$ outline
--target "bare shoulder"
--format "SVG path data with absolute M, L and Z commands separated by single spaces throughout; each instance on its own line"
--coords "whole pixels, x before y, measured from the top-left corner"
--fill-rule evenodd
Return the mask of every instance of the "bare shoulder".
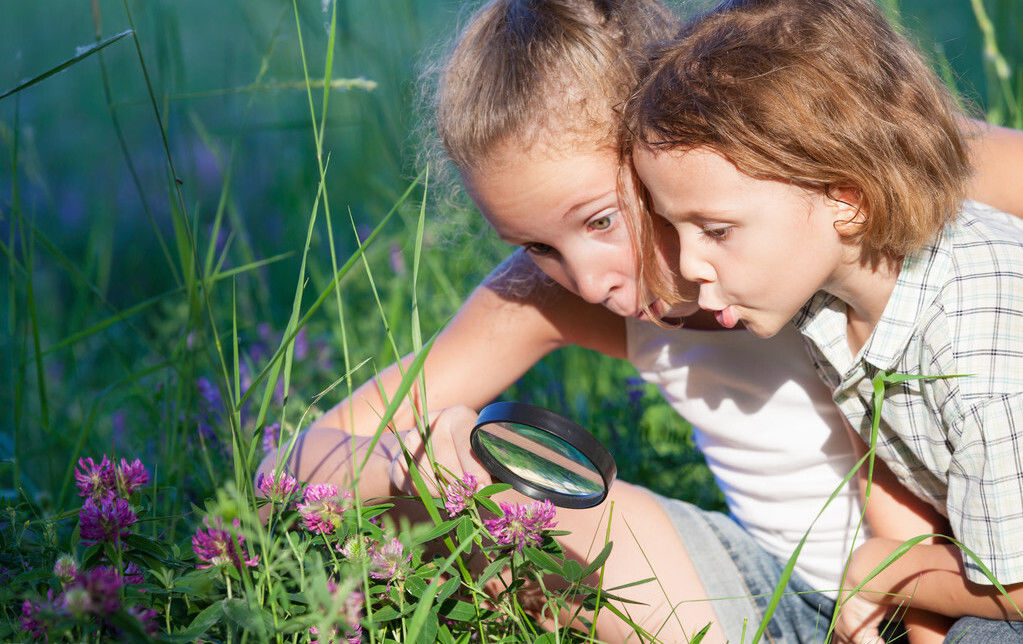
M 970 140 L 970 153 L 975 172 L 968 189 L 968 197 L 1023 218 L 1023 182 L 1018 181 L 1019 169 L 1023 164 L 1023 131 L 996 126 L 978 121 L 967 121 L 964 126 Z
M 625 320 L 602 306 L 591 304 L 564 288 L 538 269 L 525 253 L 520 251 L 513 254 L 487 277 L 470 299 L 481 299 L 499 327 L 515 326 L 526 341 L 543 348 L 545 353 L 556 348 L 574 344 L 595 350 L 617 358 L 625 358 Z

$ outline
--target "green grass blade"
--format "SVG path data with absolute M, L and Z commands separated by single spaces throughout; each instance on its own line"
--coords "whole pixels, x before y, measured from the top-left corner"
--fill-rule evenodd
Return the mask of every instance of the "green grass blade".
M 53 68 L 41 74 L 30 79 L 26 80 L 0 95 L 0 100 L 17 93 L 50 77 L 92 55 L 128 35 L 134 33 L 131 28 L 100 42 L 80 47 L 76 55 Z
M 367 238 L 357 249 L 341 268 L 336 271 L 334 276 L 298 323 L 297 328 L 301 328 L 311 316 L 323 303 L 337 285 L 340 280 L 362 256 L 366 249 L 377 237 L 400 206 L 412 192 L 418 181 L 418 176 L 409 186 L 399 200 L 385 216 Z M 243 397 L 241 401 L 243 405 L 261 381 L 266 378 L 275 361 L 281 358 L 283 351 L 279 350 L 270 360 L 270 363 L 255 378 L 252 385 Z M 285 342 L 290 342 L 298 332 L 296 331 L 289 337 L 285 338 Z
M 751 641 L 754 644 L 759 642 L 784 593 L 802 549 L 814 526 L 824 512 L 837 497 L 844 492 L 865 462 L 872 457 L 873 451 L 860 458 L 834 490 L 812 521 L 789 558 L 776 585 L 762 619 Z
M 181 285 L 181 278 L 175 265 L 164 235 L 156 221 L 126 139 L 114 104 L 110 78 L 103 53 L 99 52 L 97 58 L 100 68 L 100 72 L 106 106 L 122 156 L 124 160 L 141 203 L 143 211 L 152 229 L 172 277 L 177 284 Z M 93 2 L 93 17 L 97 41 L 102 40 L 101 10 L 98 2 Z

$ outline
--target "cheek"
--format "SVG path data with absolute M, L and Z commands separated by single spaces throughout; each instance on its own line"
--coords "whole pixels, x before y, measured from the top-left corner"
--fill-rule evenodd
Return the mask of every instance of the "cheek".
M 580 295 L 574 287 L 570 278 L 566 267 L 563 262 L 529 255 L 533 262 L 542 273 L 568 291 L 576 295 Z
M 613 271 L 634 281 L 638 274 L 638 268 L 637 253 L 641 250 L 634 247 L 631 236 L 623 226 L 619 229 L 604 236 L 587 239 L 584 246 L 580 248 L 580 259 L 585 262 L 590 269 L 600 272 L 605 271 Z
M 564 285 L 565 279 L 565 272 L 561 263 L 550 259 L 529 254 L 528 256 L 536 267 L 547 276 L 560 284 Z
M 655 228 L 655 250 L 657 259 L 661 266 L 673 271 L 677 272 L 680 248 L 678 231 L 666 221 L 662 223 L 658 223 Z

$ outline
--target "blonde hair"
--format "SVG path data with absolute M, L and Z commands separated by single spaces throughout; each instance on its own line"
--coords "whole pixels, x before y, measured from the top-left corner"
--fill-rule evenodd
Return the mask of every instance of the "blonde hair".
M 659 0 L 490 0 L 474 11 L 443 57 L 422 74 L 420 108 L 431 116 L 420 162 L 429 161 L 435 193 L 443 199 L 459 194 L 459 175 L 503 160 L 503 153 L 528 153 L 539 145 L 556 154 L 573 154 L 580 145 L 590 150 L 617 150 L 621 106 L 639 79 L 649 48 L 673 35 L 680 22 Z M 623 211 L 635 248 L 646 246 L 638 237 L 644 232 L 631 208 Z M 532 295 L 530 280 L 537 279 L 536 271 L 520 271 L 517 275 L 529 277 L 515 280 L 517 292 L 523 297 Z M 640 281 L 650 265 L 637 261 Z
M 436 132 L 447 155 L 460 171 L 485 164 L 501 146 L 511 144 L 525 152 L 538 142 L 561 144 L 563 134 L 577 134 L 587 143 L 617 147 L 618 118 L 614 111 L 634 87 L 648 46 L 669 36 L 678 24 L 672 15 L 658 0 L 491 0 L 475 12 L 436 72 L 437 79 L 432 102 Z
M 782 181 L 827 194 L 850 187 L 856 191 L 863 221 L 848 237 L 862 248 L 864 261 L 901 257 L 931 241 L 958 210 L 970 172 L 966 146 L 954 100 L 909 41 L 894 30 L 871 0 L 740 0 L 729 2 L 686 24 L 676 37 L 650 57 L 649 68 L 625 107 L 622 148 L 626 158 L 636 145 L 657 149 L 687 150 L 706 145 L 727 157 L 741 171 L 756 178 Z M 643 259 L 652 258 L 652 249 L 644 246 Z M 653 284 L 655 292 L 664 293 L 667 285 Z

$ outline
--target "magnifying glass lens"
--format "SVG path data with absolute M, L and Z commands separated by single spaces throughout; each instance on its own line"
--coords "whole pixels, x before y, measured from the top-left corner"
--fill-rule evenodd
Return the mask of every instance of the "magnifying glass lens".
M 499 421 L 479 425 L 477 429 L 479 442 L 490 454 L 513 473 L 531 484 L 546 491 L 579 498 L 602 497 L 605 492 L 605 483 L 596 466 L 578 449 L 564 440 L 548 432 L 515 422 Z
M 519 492 L 537 499 L 545 499 L 559 506 L 571 508 L 587 508 L 600 504 L 606 497 L 616 474 L 614 458 L 600 442 L 579 425 L 547 409 L 519 402 L 502 401 L 489 404 L 482 410 L 470 435 L 470 443 L 473 454 L 495 479 L 509 484 Z

